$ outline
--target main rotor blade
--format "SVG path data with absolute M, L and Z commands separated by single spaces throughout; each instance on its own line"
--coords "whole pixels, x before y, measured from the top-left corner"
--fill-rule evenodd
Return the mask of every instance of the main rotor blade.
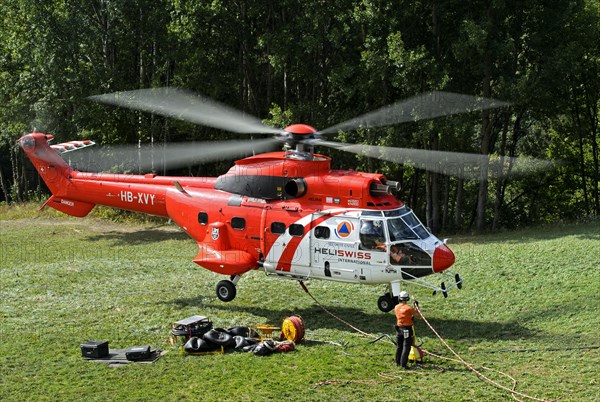
M 314 142 L 314 145 L 321 145 L 336 149 L 391 162 L 407 164 L 417 168 L 447 175 L 470 179 L 484 180 L 490 177 L 495 178 L 518 175 L 527 174 L 548 169 L 553 166 L 552 162 L 528 157 L 506 157 L 477 154 L 389 147 L 360 144 L 351 145 L 343 143 L 319 140 Z
M 508 103 L 492 99 L 448 92 L 435 91 L 415 96 L 341 123 L 320 131 L 323 134 L 334 133 L 341 130 L 350 130 L 372 128 L 422 120 L 462 113 L 501 107 L 509 105 Z
M 260 153 L 270 150 L 278 141 L 272 138 L 251 141 L 245 140 L 238 140 L 215 142 L 190 142 L 159 144 L 145 144 L 139 145 L 131 144 L 107 146 L 97 148 L 91 153 L 71 153 L 68 157 L 74 168 L 83 171 L 97 172 L 104 171 L 115 171 L 136 173 L 141 172 L 158 171 L 164 168 L 169 169 L 174 169 L 203 163 L 229 159 L 256 153 Z
M 161 115 L 211 127 L 238 133 L 266 133 L 279 134 L 282 130 L 267 126 L 257 118 L 215 101 L 181 89 L 167 87 L 161 88 L 145 89 L 90 96 L 89 99 L 109 104 Z

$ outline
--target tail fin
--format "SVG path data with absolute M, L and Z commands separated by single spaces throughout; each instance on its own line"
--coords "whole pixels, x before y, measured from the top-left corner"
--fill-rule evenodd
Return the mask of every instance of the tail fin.
M 66 197 L 68 193 L 69 188 L 72 184 L 70 180 L 73 169 L 58 155 L 59 149 L 54 149 L 47 143 L 54 138 L 54 136 L 40 133 L 32 133 L 22 137 L 19 141 L 21 146 L 48 187 L 53 195 L 43 206 L 48 206 L 70 215 L 81 217 L 87 215 L 95 205 L 90 203 L 75 200 Z M 61 146 L 66 144 L 58 144 Z

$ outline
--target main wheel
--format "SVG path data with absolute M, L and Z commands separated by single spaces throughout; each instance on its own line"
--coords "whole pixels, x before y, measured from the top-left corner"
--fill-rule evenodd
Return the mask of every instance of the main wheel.
M 236 287 L 231 281 L 227 280 L 222 280 L 217 283 L 216 288 L 216 292 L 217 296 L 220 300 L 224 302 L 228 302 L 234 299 L 236 295 Z
M 387 293 L 384 295 L 379 297 L 377 303 L 378 307 L 382 312 L 386 312 L 386 313 L 392 310 L 395 306 L 393 299 L 389 293 Z

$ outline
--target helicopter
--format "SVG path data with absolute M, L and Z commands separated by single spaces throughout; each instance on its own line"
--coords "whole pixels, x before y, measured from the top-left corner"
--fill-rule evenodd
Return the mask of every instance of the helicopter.
M 63 159 L 64 154 L 94 145 L 93 141 L 74 141 L 52 145 L 53 135 L 35 132 L 24 136 L 18 141 L 52 194 L 42 207 L 49 207 L 72 216 L 85 217 L 97 204 L 169 218 L 197 242 L 199 250 L 193 261 L 201 267 L 228 277 L 216 283 L 216 296 L 225 303 L 236 298 L 237 285 L 244 274 L 260 269 L 270 276 L 298 280 L 317 279 L 370 285 L 387 284 L 387 291 L 377 299 L 377 306 L 383 312 L 392 311 L 403 286 L 409 282 L 448 296 L 449 289 L 462 288 L 463 278 L 449 270 L 456 260 L 452 250 L 423 224 L 409 207 L 395 196 L 400 183 L 387 179 L 384 174 L 331 169 L 331 157 L 314 152 L 316 146 L 331 148 L 466 178 L 477 178 L 527 172 L 546 168 L 549 162 L 530 158 L 503 158 L 498 162 L 485 155 L 343 143 L 326 140 L 326 136 L 345 130 L 369 128 L 507 106 L 506 102 L 447 92 L 432 92 L 416 96 L 320 131 L 307 124 L 294 124 L 281 129 L 268 126 L 256 118 L 189 91 L 170 87 L 121 92 L 92 96 L 91 100 L 174 118 L 242 134 L 271 134 L 269 138 L 247 141 L 219 141 L 197 145 L 176 143 L 164 153 L 170 167 L 194 160 L 207 161 L 252 152 L 256 154 L 236 161 L 229 171 L 217 177 L 162 176 L 152 173 L 134 175 L 78 171 Z M 433 274 L 443 277 L 439 285 L 429 280 Z M 276 145 L 284 150 L 267 152 Z

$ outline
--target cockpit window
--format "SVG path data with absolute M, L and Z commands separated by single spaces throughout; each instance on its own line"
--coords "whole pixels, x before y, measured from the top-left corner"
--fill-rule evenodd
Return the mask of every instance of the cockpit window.
M 402 208 L 390 211 L 384 211 L 385 216 L 388 217 L 399 216 L 398 218 L 388 219 L 388 228 L 390 235 L 390 240 L 391 242 L 409 239 L 424 239 L 430 236 L 429 232 L 422 225 L 411 210 L 404 206 Z
M 421 239 L 425 239 L 430 236 L 430 233 L 422 226 L 424 225 L 420 225 L 414 228 L 413 229 Z
M 401 207 L 403 208 L 398 209 L 383 211 L 385 217 L 395 217 L 399 216 L 403 213 L 406 213 L 406 207 Z
M 368 250 L 376 250 L 385 251 L 387 247 L 385 246 L 386 240 L 383 223 L 383 220 L 361 220 L 360 234 L 361 248 Z
M 415 227 L 419 225 L 420 224 L 412 212 L 410 212 L 402 216 L 402 219 L 411 227 Z
M 418 237 L 416 233 L 400 218 L 393 219 L 388 219 L 388 228 L 390 235 L 390 241 L 393 242 L 401 240 L 410 239 L 417 239 Z
M 376 217 L 380 217 L 382 216 L 382 212 L 380 211 L 374 210 L 376 211 L 362 211 L 361 216 L 364 217 L 368 217 L 366 216 L 372 217 L 372 216 Z

